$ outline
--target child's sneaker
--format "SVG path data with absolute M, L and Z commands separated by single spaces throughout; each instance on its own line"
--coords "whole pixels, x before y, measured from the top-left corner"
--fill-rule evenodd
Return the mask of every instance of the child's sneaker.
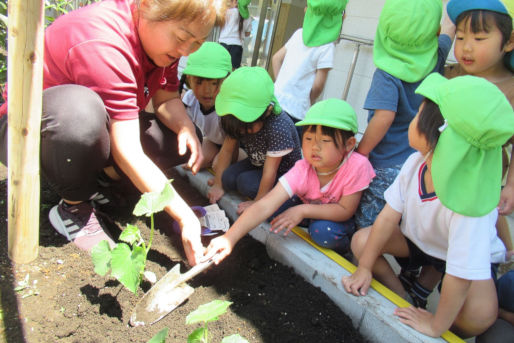
M 74 205 L 70 205 L 61 200 L 58 205 L 54 206 L 49 213 L 49 219 L 52 225 L 61 235 L 65 236 L 68 240 L 73 242 L 80 250 L 90 251 L 92 247 L 101 241 L 106 240 L 112 248 L 116 245 L 109 235 L 106 234 L 96 216 L 95 211 L 89 202 L 84 202 Z

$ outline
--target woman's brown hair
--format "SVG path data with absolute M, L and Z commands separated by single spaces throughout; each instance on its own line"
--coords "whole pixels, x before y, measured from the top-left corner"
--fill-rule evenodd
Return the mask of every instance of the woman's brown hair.
M 223 26 L 225 21 L 226 7 L 226 2 L 223 0 L 162 0 L 136 0 L 136 4 L 138 9 L 145 19 L 152 21 L 183 20 L 192 20 L 208 21 L 214 12 L 215 15 L 215 20 L 214 25 L 219 26 Z

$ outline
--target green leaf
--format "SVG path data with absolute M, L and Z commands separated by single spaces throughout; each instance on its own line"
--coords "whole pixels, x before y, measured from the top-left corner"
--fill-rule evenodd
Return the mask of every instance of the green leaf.
M 221 315 L 226 312 L 227 308 L 232 304 L 232 302 L 219 300 L 214 300 L 209 303 L 205 304 L 199 306 L 197 310 L 194 311 L 187 315 L 186 320 L 186 324 L 193 324 L 199 322 L 207 322 L 217 320 L 217 317 Z
M 205 328 L 202 327 L 195 330 L 188 336 L 187 343 L 205 343 L 203 337 L 204 339 Z
M 94 266 L 94 271 L 101 276 L 103 276 L 109 271 L 110 267 L 111 257 L 112 259 L 111 252 L 112 254 L 109 244 L 105 239 L 97 244 L 91 249 L 91 253 L 92 259 Z
M 130 224 L 127 224 L 126 228 L 122 232 L 119 237 L 120 240 L 127 243 L 132 246 L 135 242 L 139 241 L 140 235 L 140 231 L 138 227 L 134 225 Z
M 162 191 L 158 192 L 149 192 L 142 194 L 141 198 L 136 205 L 134 209 L 133 214 L 137 216 L 141 216 L 144 215 L 149 216 L 154 213 L 162 211 L 173 199 L 176 193 L 170 183 L 174 180 L 169 180 L 165 185 Z
M 165 327 L 150 339 L 147 343 L 165 343 L 168 333 L 169 328 Z
M 146 258 L 146 253 L 144 248 L 135 246 L 133 252 L 127 244 L 123 243 L 119 243 L 112 251 L 112 258 L 111 262 L 112 274 L 115 277 L 126 287 L 134 293 L 136 293 L 141 279 L 141 275 L 144 269 Z
M 238 334 L 233 334 L 233 335 L 225 337 L 221 342 L 222 343 L 249 343 L 246 339 Z

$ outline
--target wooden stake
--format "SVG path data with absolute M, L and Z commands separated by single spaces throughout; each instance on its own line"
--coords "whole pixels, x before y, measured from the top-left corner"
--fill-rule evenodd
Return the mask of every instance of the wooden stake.
M 28 263 L 38 256 L 39 234 L 40 181 L 39 177 L 40 125 L 42 106 L 42 82 L 44 14 L 43 0 L 8 0 L 8 7 L 8 153 L 8 255 L 15 263 Z

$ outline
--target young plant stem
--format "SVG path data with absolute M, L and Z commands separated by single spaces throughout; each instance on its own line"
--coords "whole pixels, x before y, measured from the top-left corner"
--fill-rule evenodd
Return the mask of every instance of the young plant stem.
M 150 237 L 148 245 L 146 249 L 146 253 L 148 253 L 151 247 L 153 239 L 154 233 L 154 217 L 153 212 L 150 217 L 151 219 L 151 228 Z

